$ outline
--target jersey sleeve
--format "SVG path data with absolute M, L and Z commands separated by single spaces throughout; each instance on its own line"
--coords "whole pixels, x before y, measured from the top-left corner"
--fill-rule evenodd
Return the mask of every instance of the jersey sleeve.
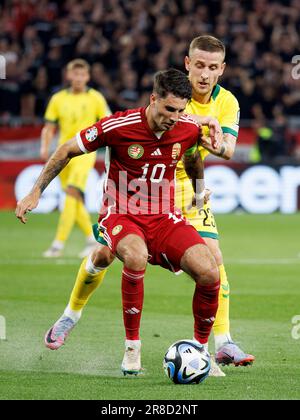
M 196 152 L 198 148 L 197 144 L 194 144 L 193 146 L 186 150 L 187 151 L 183 154 L 188 157 L 194 155 Z
M 184 153 L 184 155 L 188 157 L 194 155 L 196 152 L 198 148 L 201 141 L 201 135 L 202 133 L 200 128 L 197 123 L 196 125 L 195 123 L 196 127 L 193 127 L 190 138 L 189 145 L 187 149 Z
M 57 97 L 55 94 L 50 100 L 46 109 L 46 111 L 44 117 L 45 121 L 48 122 L 56 124 L 58 122 L 59 118 L 58 107 L 58 102 Z
M 231 94 L 225 97 L 222 106 L 222 111 L 219 120 L 223 133 L 229 133 L 236 137 L 238 137 L 240 114 L 239 104 L 234 95 Z
M 102 123 L 108 118 L 104 118 L 96 123 L 82 130 L 76 134 L 76 138 L 78 145 L 82 152 L 87 153 L 93 152 L 102 147 L 109 146 L 109 142 L 108 137 L 103 131 L 102 127 Z

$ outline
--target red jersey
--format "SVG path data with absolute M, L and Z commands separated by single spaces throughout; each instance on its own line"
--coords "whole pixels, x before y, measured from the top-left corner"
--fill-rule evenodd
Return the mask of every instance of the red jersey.
M 174 212 L 174 197 L 176 176 L 175 172 L 176 166 L 186 151 L 199 143 L 200 129 L 197 123 L 188 115 L 182 115 L 177 123 L 171 130 L 163 132 L 159 138 L 149 127 L 146 117 L 145 107 L 116 113 L 99 121 L 93 125 L 79 132 L 76 137 L 80 148 L 84 153 L 92 152 L 102 147 L 107 147 L 107 160 L 106 164 L 107 180 L 105 184 L 104 198 L 105 204 L 112 212 L 122 214 L 157 214 Z

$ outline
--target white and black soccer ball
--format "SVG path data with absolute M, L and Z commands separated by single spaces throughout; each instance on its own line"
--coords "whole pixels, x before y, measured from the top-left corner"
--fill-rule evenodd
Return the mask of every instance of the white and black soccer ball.
M 210 356 L 203 345 L 195 341 L 186 339 L 188 340 L 181 340 L 176 342 L 171 345 L 164 356 L 163 367 L 166 374 L 175 384 L 198 384 L 206 379 L 210 370 Z

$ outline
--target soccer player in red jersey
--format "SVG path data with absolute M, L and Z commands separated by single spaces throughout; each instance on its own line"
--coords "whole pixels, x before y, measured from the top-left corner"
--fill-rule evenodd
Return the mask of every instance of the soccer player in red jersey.
M 183 157 L 186 171 L 191 179 L 199 208 L 204 197 L 203 164 L 197 147 L 201 137 L 201 129 L 193 119 L 183 113 L 186 105 L 192 94 L 191 86 L 185 74 L 175 69 L 171 69 L 156 74 L 149 107 L 118 112 L 81 131 L 77 136 L 57 149 L 46 165 L 30 193 L 17 204 L 16 215 L 22 222 L 26 222 L 25 214 L 37 206 L 41 194 L 51 181 L 73 157 L 96 150 L 102 146 L 107 146 L 107 179 L 103 204 L 99 219 L 99 223 L 109 247 L 105 252 L 109 253 L 105 267 L 117 256 L 123 263 L 122 284 L 123 316 L 126 334 L 125 351 L 122 367 L 123 373 L 138 374 L 141 368 L 141 343 L 139 333 L 144 291 L 143 281 L 147 264 L 160 265 L 175 272 L 182 270 L 191 276 L 195 282 L 195 290 L 193 300 L 194 328 L 194 338 L 206 346 L 218 307 L 219 271 L 214 259 L 205 243 L 196 230 L 176 211 L 174 202 L 175 174 L 176 165 Z M 75 323 L 71 317 L 64 316 L 50 329 L 46 336 L 46 345 L 50 348 L 55 349 L 60 347 Z M 103 264 L 99 263 L 103 255 L 99 249 L 100 256 L 94 256 L 94 269 L 103 268 Z

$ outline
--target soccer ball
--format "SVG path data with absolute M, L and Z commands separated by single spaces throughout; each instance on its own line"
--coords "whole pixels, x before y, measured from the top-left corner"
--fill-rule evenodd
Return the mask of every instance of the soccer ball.
M 188 340 L 181 340 L 176 342 L 171 345 L 164 356 L 163 367 L 166 374 L 175 384 L 198 384 L 206 379 L 210 370 L 210 356 L 203 345 L 195 341 L 186 339 Z

